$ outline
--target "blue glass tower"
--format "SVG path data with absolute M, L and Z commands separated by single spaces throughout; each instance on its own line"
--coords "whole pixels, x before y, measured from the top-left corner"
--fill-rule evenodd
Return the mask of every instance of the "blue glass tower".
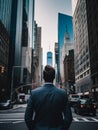
M 70 42 L 73 43 L 73 29 L 72 16 L 66 15 L 67 14 L 58 13 L 58 49 L 59 53 L 58 60 L 58 69 L 57 67 L 58 73 L 58 78 L 60 81 L 60 62 L 61 56 L 62 48 L 64 44 L 64 37 L 66 33 L 66 27 L 67 29 L 67 30 L 70 36 Z
M 47 52 L 47 65 L 51 65 L 52 67 L 52 58 L 53 60 L 52 56 L 52 52 L 48 51 L 50 52 Z

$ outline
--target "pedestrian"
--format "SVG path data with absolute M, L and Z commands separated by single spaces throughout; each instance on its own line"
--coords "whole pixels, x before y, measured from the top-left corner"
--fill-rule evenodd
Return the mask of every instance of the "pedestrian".
M 25 113 L 25 121 L 27 126 L 29 130 L 68 130 L 71 124 L 72 120 L 72 115 L 70 107 L 68 103 L 68 99 L 66 91 L 57 87 L 53 85 L 53 82 L 55 78 L 55 69 L 49 65 L 46 65 L 43 72 L 43 78 L 45 82 L 45 84 L 41 87 L 35 89 L 31 91 L 31 93 L 27 106 Z

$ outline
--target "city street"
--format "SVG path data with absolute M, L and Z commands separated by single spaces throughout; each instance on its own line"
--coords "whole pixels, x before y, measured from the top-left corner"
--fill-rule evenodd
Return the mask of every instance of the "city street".
M 98 130 L 98 14 L 98 0 L 41 0 L 0 0 L 0 130 L 28 130 L 27 126 L 31 127 L 32 123 L 32 111 L 36 112 L 36 118 L 35 113 L 33 114 L 35 126 L 40 130 L 38 126 L 42 125 L 51 127 L 61 125 L 63 124 L 63 115 L 66 120 L 64 124 L 66 124 L 66 128 L 71 124 L 69 130 Z M 25 113 L 26 107 L 30 100 L 29 108 Z M 68 106 L 67 105 L 71 105 L 72 115 Z M 65 89 L 65 93 L 61 90 Z M 30 118 L 31 122 L 27 120 Z M 24 115 L 26 116 L 24 121 Z M 51 129 L 54 130 L 55 128 Z
M 24 105 L 16 105 L 13 109 L 7 110 L 0 110 L 0 130 L 7 130 L 5 129 L 12 130 L 27 130 L 27 128 L 24 121 L 24 115 L 26 104 L 22 104 Z M 89 127 L 89 130 L 98 130 L 98 112 L 97 115 L 95 117 L 91 116 L 82 116 L 78 115 L 73 112 L 73 108 L 72 110 L 73 117 L 73 121 L 69 130 L 87 130 Z

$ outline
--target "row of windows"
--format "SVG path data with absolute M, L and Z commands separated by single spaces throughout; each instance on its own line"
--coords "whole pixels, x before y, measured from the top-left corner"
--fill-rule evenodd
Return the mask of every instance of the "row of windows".
M 77 70 L 79 67 L 85 65 L 83 64 L 87 64 L 87 68 L 89 63 L 87 62 L 89 62 L 89 58 L 87 54 L 86 57 L 85 55 L 82 59 L 82 56 L 80 59 L 82 60 L 76 60 L 75 63 L 75 69 Z
M 78 75 L 82 72 L 89 68 L 90 65 L 88 61 L 87 63 L 82 66 L 81 68 L 75 69 L 76 71 L 76 75 Z
M 0 58 L 0 62 L 6 65 L 8 64 L 8 60 L 9 52 L 9 47 L 7 43 L 6 45 L 3 41 L 3 44 L 0 40 L 0 57 L 3 57 L 1 58 Z
M 90 74 L 90 70 L 87 70 L 87 71 L 80 75 L 76 78 L 76 81 L 81 79 L 85 77 Z
M 8 45 L 3 43 L 0 41 L 0 50 L 2 50 L 6 53 L 10 52 L 9 51 L 8 47 L 9 49 L 9 46 Z
M 0 23 L 0 34 L 1 36 L 0 37 L 4 37 L 3 38 L 7 43 L 9 40 L 9 36 L 7 32 L 1 22 Z
M 4 55 L 4 53 L 0 53 L 0 57 L 3 57 L 1 58 L 0 59 L 0 63 L 7 65 L 8 65 L 8 56 Z

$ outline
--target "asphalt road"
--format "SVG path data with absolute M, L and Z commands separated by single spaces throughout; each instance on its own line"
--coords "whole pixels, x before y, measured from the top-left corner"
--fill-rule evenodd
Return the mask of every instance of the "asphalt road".
M 23 105 L 21 106 L 20 106 L 11 110 L 0 111 L 0 130 L 28 130 L 25 124 L 24 120 L 24 116 L 25 108 L 27 106 Z M 98 114 L 96 117 L 88 116 L 82 116 L 75 114 L 72 110 L 73 114 L 73 121 L 71 125 L 69 130 L 89 130 L 87 129 L 92 130 L 98 130 Z

